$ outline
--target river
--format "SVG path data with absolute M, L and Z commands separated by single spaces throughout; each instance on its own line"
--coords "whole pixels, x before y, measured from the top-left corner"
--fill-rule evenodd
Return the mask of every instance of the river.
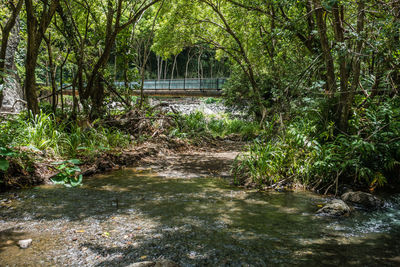
M 355 211 L 351 216 L 339 219 L 316 216 L 315 212 L 319 206 L 326 202 L 327 198 L 308 192 L 261 192 L 241 189 L 230 185 L 225 179 L 204 177 L 187 179 L 176 177 L 166 178 L 151 170 L 125 169 L 87 179 L 82 187 L 72 188 L 46 185 L 24 190 L 0 194 L 0 199 L 11 199 L 11 203 L 0 206 L 0 266 L 126 266 L 134 262 L 167 258 L 183 266 L 286 266 L 290 265 L 327 266 L 400 266 L 400 196 L 391 196 L 386 199 L 385 209 L 374 212 Z M 19 249 L 16 241 L 27 238 L 34 239 L 29 249 Z

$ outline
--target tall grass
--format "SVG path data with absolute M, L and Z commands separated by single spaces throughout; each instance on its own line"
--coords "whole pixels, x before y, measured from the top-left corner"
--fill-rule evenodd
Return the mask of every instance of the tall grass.
M 26 147 L 34 151 L 41 151 L 56 157 L 65 157 L 74 158 L 80 155 L 85 156 L 98 153 L 98 152 L 115 148 L 123 148 L 129 145 L 130 140 L 129 136 L 116 129 L 108 128 L 100 126 L 91 127 L 83 129 L 73 122 L 67 121 L 59 121 L 55 119 L 53 115 L 42 113 L 30 117 L 23 114 L 14 120 L 10 120 L 2 124 L 0 137 L 7 142 L 7 145 L 13 147 Z

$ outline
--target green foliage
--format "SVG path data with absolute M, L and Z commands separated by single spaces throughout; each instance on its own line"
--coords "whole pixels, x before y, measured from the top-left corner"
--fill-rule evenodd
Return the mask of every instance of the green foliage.
M 55 168 L 60 172 L 52 178 L 51 177 L 51 181 L 55 184 L 60 184 L 64 185 L 68 187 L 72 187 L 81 186 L 83 177 L 81 173 L 80 175 L 81 170 L 77 165 L 81 164 L 80 160 L 74 159 L 70 159 L 72 160 L 68 160 L 57 162 L 53 162 L 52 164 L 56 166 Z
M 255 141 L 247 153 L 238 159 L 233 170 L 237 177 L 238 182 L 243 182 L 242 178 L 249 178 L 257 184 L 272 184 L 284 179 L 288 179 L 314 187 L 328 189 L 335 183 L 350 183 L 372 188 L 383 185 L 389 182 L 394 183 L 399 183 L 396 177 L 390 174 L 394 171 L 400 169 L 400 118 L 399 98 L 388 100 L 383 104 L 372 103 L 368 109 L 354 110 L 354 115 L 350 123 L 352 129 L 350 134 L 341 133 L 334 135 L 329 123 L 326 129 L 321 129 L 321 123 L 320 118 L 314 115 L 307 114 L 297 117 L 290 122 L 286 128 L 282 129 L 276 134 L 270 130 L 265 131 L 262 138 Z

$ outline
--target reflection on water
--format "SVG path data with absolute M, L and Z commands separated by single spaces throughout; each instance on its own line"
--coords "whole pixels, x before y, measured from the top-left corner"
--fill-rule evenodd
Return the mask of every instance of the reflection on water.
M 165 256 L 185 266 L 208 265 L 236 266 L 246 264 L 260 266 L 273 264 L 292 265 L 361 265 L 376 266 L 400 264 L 400 210 L 400 196 L 389 197 L 385 210 L 369 213 L 357 211 L 348 218 L 334 219 L 314 215 L 319 205 L 326 200 L 320 196 L 305 192 L 285 193 L 246 191 L 230 186 L 226 181 L 218 179 L 165 179 L 148 172 L 140 173 L 130 169 L 86 180 L 84 186 L 73 189 L 51 186 L 45 186 L 18 192 L 20 199 L 13 201 L 9 208 L 0 208 L 0 259 L 10 265 L 27 262 L 44 265 L 58 263 L 77 265 L 85 256 L 89 261 L 84 264 L 103 266 L 119 265 L 140 260 L 144 254 L 150 259 Z M 30 249 L 21 252 L 15 245 L 16 240 L 34 235 L 39 241 Z M 91 253 L 102 251 L 98 256 L 90 258 Z M 91 248 L 82 253 L 82 245 Z M 58 254 L 70 253 L 69 259 Z M 101 238 L 106 228 L 107 238 Z M 83 233 L 77 237 L 70 237 L 77 233 Z M 132 246 L 133 239 L 138 244 Z

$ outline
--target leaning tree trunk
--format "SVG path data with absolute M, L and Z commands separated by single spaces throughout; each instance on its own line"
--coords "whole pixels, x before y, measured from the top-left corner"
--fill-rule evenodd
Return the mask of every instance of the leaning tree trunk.
M 11 14 L 7 21 L 6 21 L 4 25 L 0 25 L 1 27 L 1 37 L 0 44 L 1 42 L 0 51 L 0 107 L 1 109 L 4 97 L 4 91 L 8 86 L 7 84 L 13 81 L 13 74 L 8 71 L 14 67 L 14 54 L 19 42 L 19 30 L 19 26 L 15 27 L 15 26 L 19 21 L 18 17 L 23 4 L 23 0 L 19 0 L 16 5 L 11 4 Z M 9 45 L 9 41 L 10 35 L 14 35 L 13 34 L 17 36 L 17 46 Z M 8 77 L 8 81 L 3 77 Z M 18 31 L 15 32 L 16 28 Z
M 14 61 L 16 52 L 21 39 L 19 34 L 20 28 L 19 22 L 18 18 L 15 25 L 12 29 L 7 45 L 5 52 L 4 68 L 7 75 L 4 79 L 2 84 L 3 88 L 2 93 L 0 96 L 0 108 L 6 109 L 8 110 L 12 109 L 17 112 L 23 109 L 23 105 L 21 101 L 24 97 L 23 91 L 20 82 L 20 78 L 17 72 L 16 66 Z

